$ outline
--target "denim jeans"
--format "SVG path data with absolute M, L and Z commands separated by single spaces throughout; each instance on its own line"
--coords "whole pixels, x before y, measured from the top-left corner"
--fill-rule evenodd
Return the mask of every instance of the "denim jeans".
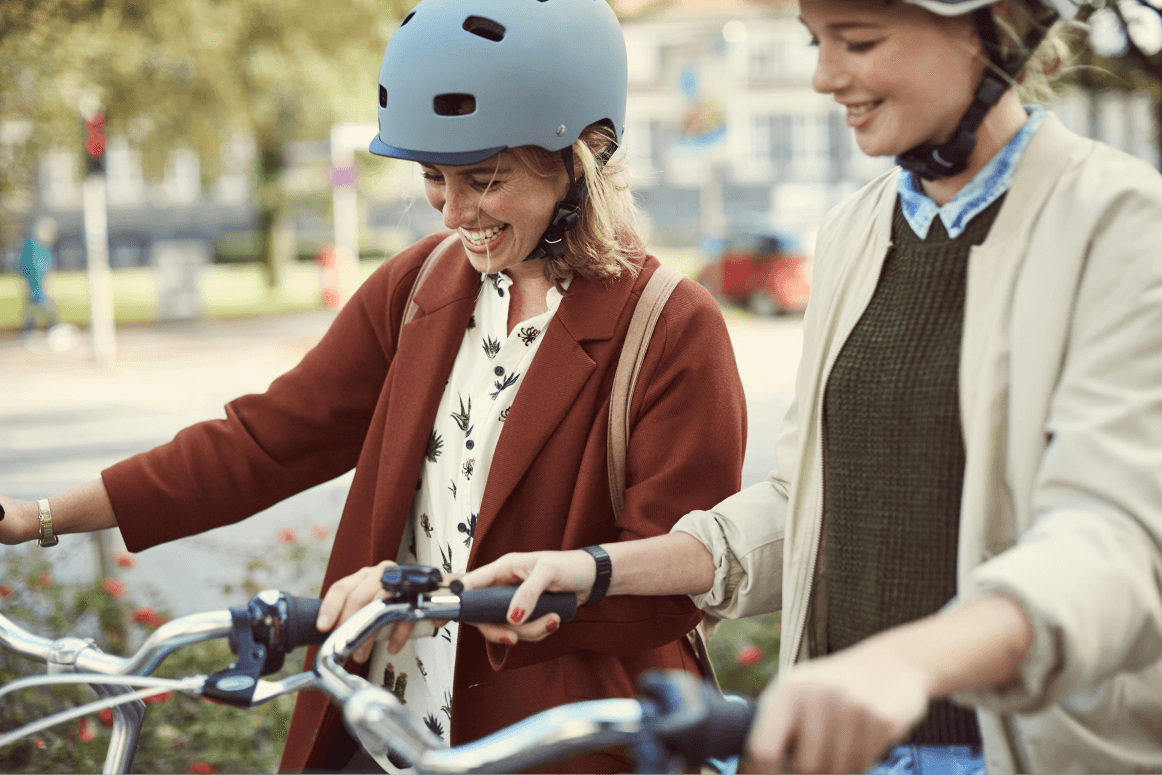
M 986 772 L 982 750 L 960 745 L 937 746 L 904 744 L 893 747 L 882 760 L 867 770 L 870 775 L 982 775 Z
M 986 771 L 982 751 L 965 746 L 937 746 L 899 745 L 892 748 L 885 758 L 866 771 L 868 775 L 985 775 Z M 723 775 L 736 775 L 738 766 L 738 757 L 723 760 L 710 759 L 712 766 Z

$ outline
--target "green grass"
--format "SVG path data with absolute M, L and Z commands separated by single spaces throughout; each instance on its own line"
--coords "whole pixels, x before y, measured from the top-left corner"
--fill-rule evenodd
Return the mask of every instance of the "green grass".
M 283 266 L 280 287 L 273 289 L 268 287 L 264 268 L 258 263 L 213 264 L 205 268 L 202 277 L 202 296 L 205 316 L 210 319 L 219 319 L 271 315 L 315 309 L 323 307 L 319 268 L 312 262 L 297 261 Z M 158 286 L 155 272 L 151 267 L 112 270 L 115 321 L 119 325 L 140 325 L 155 322 L 158 315 Z M 46 278 L 46 290 L 58 307 L 62 320 L 80 326 L 87 326 L 89 319 L 89 286 L 87 274 L 82 271 L 58 271 Z M 0 331 L 17 329 L 22 321 L 26 286 L 20 274 L 0 274 Z M 675 267 L 691 278 L 696 277 L 701 262 L 696 249 L 685 248 L 651 249 L 660 260 Z M 382 263 L 382 259 L 364 259 L 360 261 L 360 274 L 365 278 Z
M 297 262 L 284 267 L 282 283 L 275 290 L 268 287 L 264 268 L 257 264 L 219 264 L 206 267 L 201 280 L 205 317 L 216 319 L 269 315 L 315 309 L 323 307 L 319 268 L 313 263 Z M 138 325 L 156 322 L 158 313 L 158 285 L 155 271 L 150 268 L 115 269 L 112 273 L 115 320 L 118 325 Z M 46 281 L 46 290 L 58 307 L 62 320 L 85 327 L 89 320 L 89 286 L 87 273 L 78 271 L 61 271 L 51 274 Z M 0 274 L 0 330 L 16 330 L 22 322 L 26 284 L 19 274 Z M 360 262 L 361 275 L 366 278 L 383 260 L 365 260 Z

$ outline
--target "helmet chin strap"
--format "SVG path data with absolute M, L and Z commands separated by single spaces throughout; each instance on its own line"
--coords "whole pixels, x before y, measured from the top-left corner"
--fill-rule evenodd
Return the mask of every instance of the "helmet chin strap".
M 560 151 L 571 184 L 564 200 L 557 203 L 549 224 L 539 243 L 524 261 L 545 258 L 556 261 L 563 260 L 565 253 L 564 237 L 567 232 L 576 226 L 580 218 L 580 210 L 588 192 L 584 177 L 574 178 L 574 155 L 571 144 Z
M 986 68 L 969 107 L 948 140 L 941 144 L 923 143 L 896 157 L 896 164 L 926 180 L 937 180 L 955 175 L 965 170 L 970 156 L 976 145 L 976 131 L 991 108 L 997 104 L 1009 86 L 1011 80 L 1018 74 L 1047 33 L 1049 27 L 1057 17 L 1056 12 L 1047 9 L 1046 13 L 1037 18 L 1022 42 L 1021 52 L 1005 60 L 995 22 L 990 6 L 986 6 L 971 12 L 991 66 Z

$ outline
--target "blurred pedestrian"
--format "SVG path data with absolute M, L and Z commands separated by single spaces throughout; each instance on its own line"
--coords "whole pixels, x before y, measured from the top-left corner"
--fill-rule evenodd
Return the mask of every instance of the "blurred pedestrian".
M 23 246 L 20 264 L 20 270 L 26 281 L 28 287 L 24 312 L 24 319 L 19 333 L 24 336 L 31 336 L 36 329 L 38 317 L 42 319 L 46 330 L 60 322 L 56 306 L 45 290 L 45 281 L 53 266 L 53 247 L 57 238 L 57 224 L 53 218 L 46 216 L 38 218 Z

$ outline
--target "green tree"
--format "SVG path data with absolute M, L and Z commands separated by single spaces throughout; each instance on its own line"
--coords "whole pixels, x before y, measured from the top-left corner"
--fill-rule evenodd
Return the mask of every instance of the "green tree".
M 238 0 L 230 3 L 202 0 L 7 0 L 0 11 L 0 113 L 0 118 L 32 128 L 19 153 L 0 169 L 0 195 L 29 184 L 36 157 L 54 144 L 79 145 L 79 105 L 86 95 L 106 110 L 110 135 L 125 134 L 142 150 L 147 172 L 157 173 L 171 148 L 184 144 L 198 151 L 206 178 L 216 177 L 222 142 L 239 130 L 253 135 L 257 147 L 256 192 L 264 254 L 270 255 L 272 227 L 286 204 L 280 183 L 285 144 L 300 139 L 325 137 L 336 120 L 374 120 L 377 64 L 387 39 L 414 0 L 355 0 L 323 6 L 309 0 Z

